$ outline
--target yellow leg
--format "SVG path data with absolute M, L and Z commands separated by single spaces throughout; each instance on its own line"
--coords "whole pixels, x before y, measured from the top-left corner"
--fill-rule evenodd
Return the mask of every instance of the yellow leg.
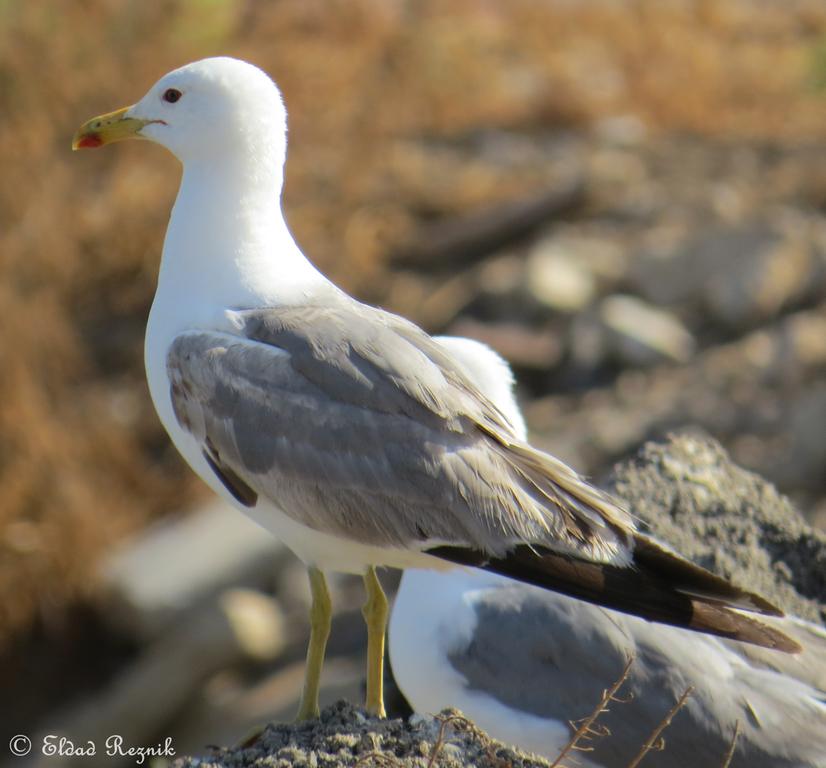
M 364 580 L 367 596 L 363 611 L 368 633 L 367 666 L 367 684 L 366 705 L 369 712 L 378 717 L 386 717 L 383 699 L 383 667 L 385 638 L 388 614 L 388 602 L 382 588 L 374 567 L 370 567 L 364 575 Z
M 308 568 L 312 599 L 310 618 L 311 630 L 306 660 L 304 685 L 300 704 L 296 719 L 299 721 L 317 718 L 319 714 L 319 693 L 321 672 L 323 666 L 327 642 L 330 632 L 332 607 L 324 573 L 315 567 Z

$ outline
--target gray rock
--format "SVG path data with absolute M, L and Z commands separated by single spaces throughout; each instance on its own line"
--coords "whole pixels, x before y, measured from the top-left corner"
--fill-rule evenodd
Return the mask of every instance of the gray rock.
M 817 622 L 826 623 L 826 534 L 810 527 L 796 509 L 765 480 L 736 466 L 717 442 L 704 436 L 690 433 L 672 436 L 664 443 L 646 443 L 634 459 L 617 465 L 610 483 L 611 491 L 627 501 L 631 511 L 642 523 L 642 527 L 705 567 L 768 597 L 786 612 Z
M 648 131 L 644 122 L 639 116 L 631 114 L 616 115 L 600 119 L 594 124 L 594 133 L 599 141 L 609 146 L 626 147 L 635 147 L 641 145 L 648 136 Z
M 192 513 L 167 520 L 149 528 L 114 551 L 101 566 L 102 616 L 117 629 L 144 640 L 157 638 L 195 605 L 204 605 L 227 588 L 238 586 L 261 588 L 272 585 L 278 556 L 286 552 L 284 545 L 236 510 L 217 500 Z
M 650 253 L 637 260 L 632 271 L 632 282 L 641 295 L 656 304 L 671 305 L 689 302 L 708 313 L 713 320 L 726 328 L 738 330 L 773 317 L 782 309 L 811 293 L 814 284 L 822 282 L 822 267 L 810 240 L 807 226 L 791 226 L 781 218 L 775 223 L 757 222 L 728 226 L 720 225 L 701 235 L 690 239 L 668 252 Z
M 70 706 L 50 716 L 41 732 L 35 736 L 34 743 L 46 745 L 49 739 L 65 738 L 77 745 L 96 744 L 96 752 L 82 758 L 87 766 L 129 765 L 118 753 L 107 750 L 113 737 L 128 747 L 151 744 L 156 734 L 163 733 L 209 679 L 220 672 L 246 664 L 272 663 L 280 656 L 288 640 L 289 628 L 278 604 L 268 596 L 249 590 L 226 590 L 218 599 L 190 613 L 156 641 L 148 646 L 104 688 L 86 699 L 73 699 Z M 34 749 L 25 768 L 63 768 L 79 763 L 70 754 Z M 170 736 L 170 745 L 176 741 Z
M 596 293 L 596 284 L 592 274 L 582 260 L 576 258 L 575 251 L 553 238 L 547 238 L 538 242 L 530 251 L 527 262 L 527 287 L 532 296 L 541 304 L 555 311 L 574 314 L 590 304 Z
M 644 439 L 663 435 L 685 425 L 697 425 L 721 441 L 737 463 L 759 473 L 793 496 L 804 512 L 823 498 L 825 474 L 822 449 L 818 445 L 824 419 L 822 389 L 826 352 L 826 304 L 813 309 L 794 313 L 734 341 L 709 347 L 697 353 L 686 365 L 668 365 L 626 371 L 605 386 L 589 388 L 586 394 L 566 392 L 526 402 L 526 413 L 535 438 L 542 447 L 562 457 L 587 474 L 598 475 L 637 448 Z M 578 365 L 594 367 L 605 350 L 586 312 L 573 325 L 573 362 Z
M 826 425 L 826 383 L 820 383 L 805 392 L 791 405 L 789 417 L 791 444 L 788 453 L 796 459 L 783 468 L 784 480 L 789 486 L 815 490 L 821 485 L 820 481 L 826 468 L 826 442 L 823 438 Z
M 621 363 L 635 367 L 653 365 L 664 361 L 685 362 L 691 358 L 695 349 L 695 343 L 693 337 L 677 318 L 667 311 L 656 308 L 633 296 L 613 295 L 604 299 L 600 306 L 599 316 L 608 335 L 609 350 Z

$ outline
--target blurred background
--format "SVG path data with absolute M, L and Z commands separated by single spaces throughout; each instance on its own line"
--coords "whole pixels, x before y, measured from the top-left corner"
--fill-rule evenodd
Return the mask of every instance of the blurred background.
M 598 479 L 643 442 L 684 425 L 697 425 L 722 441 L 738 463 L 771 479 L 816 525 L 826 525 L 826 6 L 819 0 L 290 0 L 74 0 L 58 3 L 1 0 L 0 13 L 0 724 L 9 735 L 71 721 L 73 734 L 129 731 L 146 743 L 174 733 L 179 750 L 238 737 L 248 723 L 291 711 L 300 682 L 306 595 L 304 571 L 277 544 L 214 504 L 171 447 L 151 407 L 144 380 L 142 344 L 166 224 L 180 174 L 176 160 L 154 145 L 129 143 L 98 152 L 70 153 L 71 134 L 86 118 L 136 101 L 166 71 L 197 58 L 223 53 L 249 59 L 272 75 L 283 91 L 291 120 L 284 209 L 301 247 L 329 276 L 357 297 L 410 317 L 430 332 L 473 336 L 492 345 L 512 362 L 534 440 Z M 360 583 L 339 579 L 328 695 L 358 690 L 361 671 Z

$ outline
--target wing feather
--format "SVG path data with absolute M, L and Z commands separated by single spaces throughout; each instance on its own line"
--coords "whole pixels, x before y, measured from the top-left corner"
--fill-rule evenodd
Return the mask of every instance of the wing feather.
M 504 415 L 479 392 L 452 357 L 424 332 L 401 318 L 361 305 L 342 307 L 301 307 L 234 312 L 240 335 L 203 331 L 185 332 L 174 341 L 167 356 L 172 398 L 178 422 L 207 446 L 210 459 L 250 495 L 277 500 L 286 513 L 311 527 L 379 545 L 408 547 L 436 539 L 499 555 L 518 541 L 528 541 L 595 560 L 616 560 L 630 540 L 631 522 L 624 512 L 562 464 L 518 441 Z

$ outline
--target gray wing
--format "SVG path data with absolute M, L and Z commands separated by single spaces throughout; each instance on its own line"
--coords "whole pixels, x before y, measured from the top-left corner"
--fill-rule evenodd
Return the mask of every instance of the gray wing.
M 598 560 L 627 545 L 628 518 L 617 506 L 560 462 L 517 441 L 503 415 L 474 386 L 446 351 L 421 330 L 401 318 L 355 302 L 341 302 L 335 306 L 311 306 L 234 312 L 239 334 L 204 331 L 186 332 L 175 339 L 166 358 L 177 421 L 201 442 L 207 460 L 240 502 L 253 506 L 261 496 L 277 501 L 283 511 L 309 527 L 375 545 L 404 547 L 434 541 L 468 546 L 499 555 L 514 541 L 528 541 Z
M 599 721 L 612 735 L 589 741 L 589 759 L 606 768 L 625 768 L 658 723 L 690 684 L 696 690 L 665 733 L 666 751 L 647 755 L 645 764 L 673 768 L 721 765 L 737 721 L 741 728 L 732 768 L 815 768 L 826 753 L 826 693 L 794 678 L 770 670 L 751 668 L 740 653 L 744 646 L 645 621 L 520 584 L 477 590 L 471 603 L 478 622 L 468 642 L 451 650 L 449 661 L 463 676 L 469 689 L 484 692 L 512 708 L 564 723 L 588 716 L 605 689 L 618 678 L 629 656 L 636 656 L 630 676 L 618 695 L 626 701 L 613 703 Z

